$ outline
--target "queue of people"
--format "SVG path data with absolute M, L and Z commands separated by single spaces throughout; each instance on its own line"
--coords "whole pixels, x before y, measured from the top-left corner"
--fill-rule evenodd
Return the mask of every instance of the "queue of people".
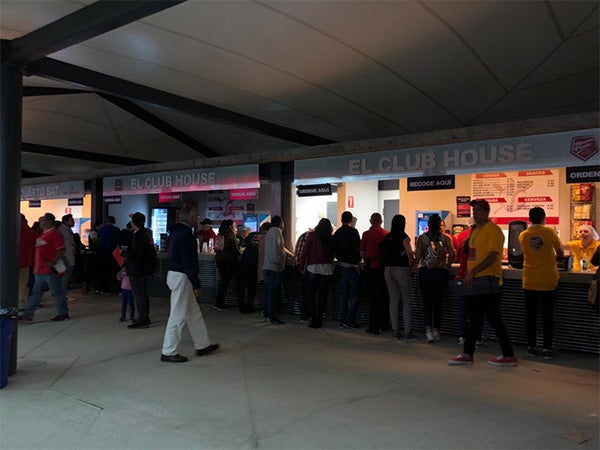
M 348 210 L 341 215 L 342 226 L 333 233 L 332 223 L 325 218 L 298 239 L 295 255 L 286 248 L 283 234 L 284 222 L 276 215 L 257 232 L 241 229 L 237 234 L 233 220 L 224 220 L 214 238 L 207 228 L 209 218 L 199 223 L 203 227 L 194 234 L 198 223 L 198 212 L 195 204 L 187 202 L 181 211 L 179 223 L 171 227 L 167 243 L 168 261 L 167 285 L 171 292 L 171 308 L 161 355 L 163 362 L 184 362 L 188 359 L 177 352 L 183 326 L 188 326 L 198 357 L 218 350 L 219 345 L 211 343 L 197 300 L 202 293 L 198 276 L 197 237 L 210 240 L 214 246 L 216 263 L 221 279 L 214 306 L 219 312 L 228 309 L 225 299 L 231 280 L 236 278 L 238 309 L 245 314 L 254 313 L 257 282 L 264 280 L 263 319 L 274 325 L 286 324 L 279 316 L 282 285 L 287 256 L 294 256 L 302 282 L 301 320 L 311 328 L 322 328 L 332 275 L 337 272 L 340 280 L 340 328 L 361 328 L 358 312 L 361 272 L 364 272 L 369 301 L 368 333 L 377 335 L 391 330 L 393 339 L 411 341 L 419 339 L 412 325 L 412 277 L 416 272 L 421 292 L 425 340 L 432 344 L 440 340 L 444 292 L 448 283 L 448 270 L 454 261 L 460 262 L 455 280 L 463 286 L 460 295 L 460 342 L 463 352 L 447 361 L 451 365 L 473 365 L 476 347 L 481 344 L 484 320 L 488 321 L 497 336 L 502 353 L 487 363 L 498 366 L 516 366 L 517 359 L 500 314 L 502 279 L 501 257 L 505 237 L 500 228 L 490 218 L 490 206 L 485 199 L 471 200 L 474 224 L 455 239 L 449 235 L 441 218 L 436 214 L 430 215 L 427 231 L 418 237 L 414 250 L 405 229 L 407 219 L 402 215 L 394 215 L 389 232 L 382 227 L 382 216 L 376 212 L 370 216 L 371 227 L 361 236 L 353 226 L 354 219 Z M 518 236 L 524 258 L 522 282 L 526 306 L 527 355 L 538 356 L 536 321 L 541 312 L 543 327 L 542 357 L 553 358 L 554 308 L 559 277 L 556 259 L 567 248 L 581 266 L 597 267 L 600 244 L 596 231 L 588 225 L 579 226 L 579 239 L 562 245 L 555 230 L 545 226 L 545 211 L 540 207 L 529 210 L 530 227 Z M 98 282 L 101 286 L 109 275 L 121 282 L 122 308 L 119 320 L 125 322 L 128 310 L 132 329 L 149 328 L 150 322 L 147 282 L 156 268 L 156 250 L 142 213 L 130 214 L 130 224 L 122 231 L 117 228 L 113 216 L 89 241 L 97 246 L 99 259 Z M 30 323 L 45 287 L 49 287 L 56 300 L 57 314 L 53 321 L 70 320 L 66 291 L 69 277 L 75 265 L 71 252 L 74 246 L 71 229 L 73 218 L 65 216 L 59 224 L 50 212 L 39 219 L 40 235 L 28 227 L 22 215 L 19 305 L 21 319 Z M 27 297 L 21 290 L 29 266 L 33 267 L 34 282 Z M 403 323 L 398 322 L 401 302 Z

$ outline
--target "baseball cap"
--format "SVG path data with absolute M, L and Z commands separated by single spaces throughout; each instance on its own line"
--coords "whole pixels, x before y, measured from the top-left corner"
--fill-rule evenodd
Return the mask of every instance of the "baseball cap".
M 136 212 L 132 214 L 128 214 L 134 224 L 139 227 L 143 227 L 145 223 L 146 218 L 144 214 L 140 212 Z
M 478 206 L 485 210 L 489 212 L 490 210 L 490 206 L 488 202 L 484 199 L 475 199 L 470 202 L 470 206 L 473 207 Z
M 207 218 L 206 218 L 200 222 L 201 225 L 205 225 L 207 224 L 211 225 L 213 223 L 211 219 Z

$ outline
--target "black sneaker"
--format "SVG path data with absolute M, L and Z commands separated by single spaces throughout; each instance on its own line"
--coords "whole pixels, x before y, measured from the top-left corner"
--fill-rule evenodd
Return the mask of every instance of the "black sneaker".
M 233 308 L 227 305 L 224 305 L 220 306 L 214 305 L 213 308 L 213 310 L 219 311 L 223 311 L 232 309 Z
M 343 328 L 347 329 L 351 329 L 352 327 L 351 325 L 344 323 L 340 323 L 340 327 Z
M 217 344 L 212 344 L 202 349 L 196 350 L 196 355 L 199 356 L 203 356 L 211 353 L 219 349 L 221 345 Z
M 371 334 L 375 335 L 379 335 L 380 334 L 379 330 L 369 328 L 365 330 L 365 332 Z
M 133 329 L 142 329 L 149 328 L 149 323 L 146 321 L 142 322 L 136 321 L 135 320 L 132 324 L 128 325 L 128 328 Z
M 418 336 L 411 331 L 409 332 L 404 334 L 403 340 L 418 340 Z
M 285 321 L 278 319 L 271 319 L 273 320 L 269 320 L 269 323 L 273 325 L 282 325 L 286 323 Z
M 188 361 L 188 358 L 184 356 L 178 354 L 172 355 L 167 355 L 161 354 L 161 360 L 162 362 L 183 363 Z
M 58 315 L 51 319 L 51 321 L 60 321 L 69 320 L 70 318 L 68 314 L 63 314 L 65 315 Z
M 534 347 L 527 347 L 527 355 L 530 357 L 536 357 L 538 353 L 537 354 L 537 349 Z
M 542 354 L 544 359 L 549 360 L 553 359 L 553 354 L 552 350 L 546 349 L 544 349 Z

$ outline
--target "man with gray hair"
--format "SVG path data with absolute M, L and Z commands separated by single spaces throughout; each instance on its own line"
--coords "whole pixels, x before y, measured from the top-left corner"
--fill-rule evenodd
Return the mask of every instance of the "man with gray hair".
M 201 295 L 201 288 L 198 276 L 198 258 L 196 242 L 192 229 L 198 222 L 198 210 L 190 202 L 186 202 L 180 213 L 179 222 L 172 227 L 167 245 L 168 249 L 168 263 L 167 284 L 171 292 L 170 305 L 170 313 L 165 332 L 161 357 L 161 361 L 166 362 L 182 363 L 188 361 L 187 357 L 178 354 L 177 349 L 181 339 L 181 334 L 184 326 L 186 324 L 198 356 L 206 355 L 219 349 L 219 344 L 211 344 L 203 317 L 196 299 Z

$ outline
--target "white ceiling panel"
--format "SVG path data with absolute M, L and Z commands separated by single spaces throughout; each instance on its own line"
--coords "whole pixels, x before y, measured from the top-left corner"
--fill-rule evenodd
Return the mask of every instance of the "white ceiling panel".
M 549 1 L 550 6 L 554 12 L 560 29 L 564 36 L 568 36 L 574 33 L 579 33 L 583 31 L 589 31 L 588 26 L 595 22 L 596 26 L 598 23 L 598 2 L 580 1 Z
M 561 42 L 559 35 L 544 2 L 539 1 L 523 2 L 462 2 L 452 2 L 439 1 L 425 3 L 434 10 L 464 39 L 507 89 L 511 89 L 536 65 L 542 62 Z
M 24 0 L 12 1 L 2 0 L 0 6 L 0 38 L 5 39 L 11 39 L 22 35 L 42 27 L 80 9 L 84 6 L 78 2 L 73 1 L 41 0 L 43 1 Z
M 129 149 L 127 153 L 128 157 L 136 158 L 160 162 L 165 162 L 183 160 L 188 160 L 201 158 L 202 156 L 190 149 L 190 148 L 168 136 L 162 134 L 153 140 L 149 140 Z
M 57 173 L 64 174 L 85 172 L 115 167 L 114 165 L 99 162 L 78 160 L 70 158 L 59 157 L 50 155 L 40 155 L 24 152 L 22 155 L 22 168 L 25 170 L 38 173 Z

